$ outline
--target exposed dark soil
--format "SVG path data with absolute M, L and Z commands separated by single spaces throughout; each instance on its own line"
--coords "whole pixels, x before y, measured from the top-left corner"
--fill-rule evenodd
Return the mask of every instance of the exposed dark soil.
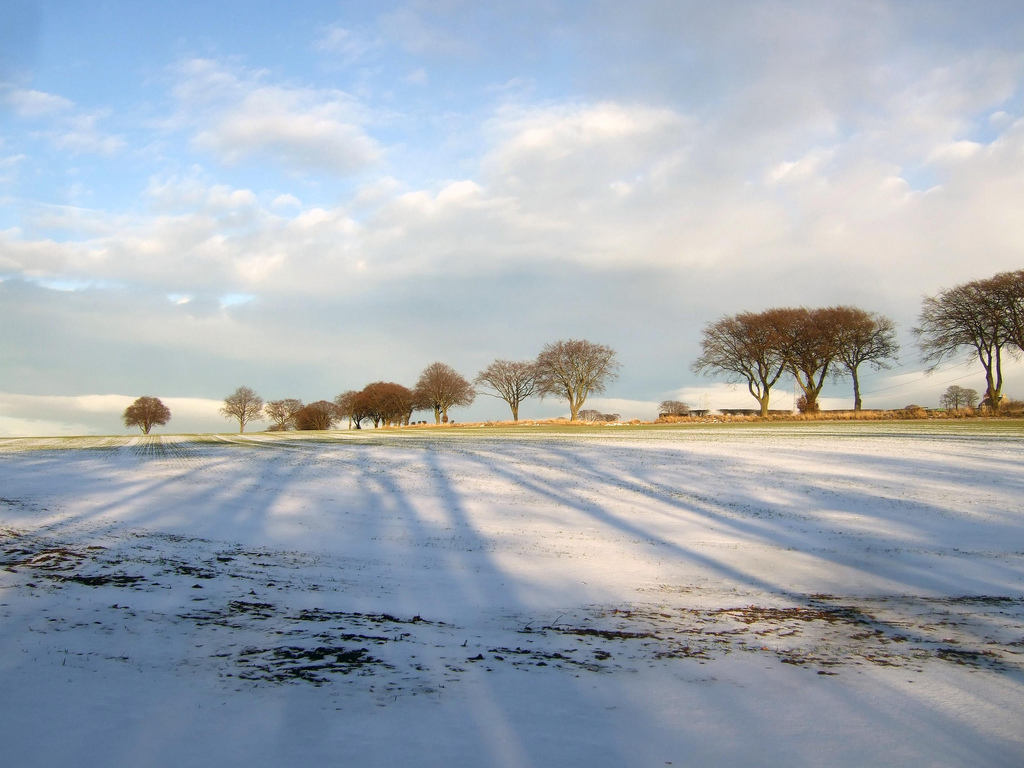
M 267 649 L 248 648 L 238 653 L 236 663 L 240 670 L 238 677 L 242 679 L 275 682 L 303 681 L 319 685 L 330 681 L 330 675 L 348 675 L 354 672 L 365 671 L 374 666 L 389 669 L 393 667 L 369 655 L 365 648 L 352 648 L 345 646 L 320 646 L 309 648 L 290 646 L 281 646 Z
M 195 647 L 183 665 L 214 670 L 225 680 L 257 685 L 291 683 L 320 685 L 339 680 L 366 680 L 366 690 L 378 696 L 435 692 L 460 679 L 471 668 L 494 672 L 503 667 L 529 672 L 613 673 L 641 665 L 710 664 L 729 653 L 754 653 L 828 677 L 865 665 L 921 671 L 926 663 L 944 663 L 1001 673 L 1024 674 L 1024 597 L 973 595 L 933 598 L 899 595 L 869 598 L 829 595 L 751 594 L 755 601 L 745 605 L 704 607 L 661 605 L 597 606 L 572 609 L 555 617 L 493 616 L 470 628 L 422 617 L 337 609 L 344 600 L 336 568 L 316 570 L 316 560 L 302 553 L 246 549 L 183 536 L 135 534 L 79 547 L 46 535 L 0 529 L 0 576 L 5 586 L 44 594 L 84 588 L 103 609 L 86 623 L 59 601 L 32 632 L 84 630 L 100 632 L 113 653 L 101 657 L 129 664 L 114 638 L 146 628 L 185 624 Z M 154 604 L 131 595 L 160 591 L 162 610 L 140 607 Z M 74 647 L 74 634 L 62 634 L 61 643 L 70 656 L 86 654 Z M 329 573 L 332 584 L 314 577 Z M 333 608 L 318 607 L 322 596 Z

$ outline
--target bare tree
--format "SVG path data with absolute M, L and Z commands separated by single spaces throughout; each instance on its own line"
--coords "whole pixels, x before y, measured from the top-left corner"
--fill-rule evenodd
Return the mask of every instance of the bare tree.
M 514 421 L 518 422 L 519 408 L 523 400 L 536 393 L 536 369 L 533 361 L 519 362 L 499 359 L 493 362 L 476 376 L 475 383 L 494 390 L 494 394 L 484 391 L 485 394 L 503 399 L 510 407 Z
M 750 393 L 759 403 L 762 416 L 768 416 L 770 392 L 786 370 L 786 361 L 782 353 L 782 342 L 776 309 L 760 313 L 745 312 L 734 316 L 726 316 L 706 325 L 702 333 L 702 353 L 691 367 L 695 373 L 712 374 L 724 374 L 728 380 L 745 382 Z
M 171 416 L 170 410 L 165 406 L 159 398 L 147 396 L 137 398 L 124 412 L 123 420 L 126 427 L 140 427 L 143 433 L 148 435 L 153 426 L 164 425 L 170 420 Z
M 688 416 L 690 413 L 690 406 L 683 402 L 675 400 L 667 400 L 661 402 L 659 408 L 659 416 Z
M 305 406 L 300 399 L 283 399 L 267 402 L 264 408 L 264 413 L 272 423 L 270 430 L 275 431 L 283 431 L 293 427 L 295 415 Z
M 471 405 L 475 398 L 475 391 L 472 384 L 451 367 L 443 363 L 435 362 L 425 368 L 418 379 L 415 389 L 418 409 L 429 409 L 433 410 L 437 424 L 448 422 L 448 410 L 453 407 L 465 407 Z
M 235 419 L 239 422 L 240 433 L 244 433 L 244 428 L 249 422 L 263 419 L 263 400 L 255 391 L 246 386 L 241 386 L 233 393 L 225 398 L 221 411 L 224 418 Z
M 325 400 L 321 400 L 305 406 L 294 414 L 294 423 L 297 430 L 331 430 L 339 418 L 336 405 Z
M 1024 352 L 1024 269 L 1011 272 L 999 273 L 986 282 L 1001 310 L 1007 341 L 1019 350 Z
M 977 405 L 979 397 L 977 391 L 973 389 L 968 389 L 954 385 L 947 388 L 947 389 L 940 399 L 940 404 L 948 410 L 958 410 L 962 408 L 973 408 Z
M 603 393 L 610 382 L 617 379 L 620 366 L 611 347 L 584 340 L 559 340 L 544 346 L 536 361 L 536 392 L 542 396 L 550 395 L 567 400 L 570 408 L 570 421 L 576 421 L 580 410 L 589 395 Z
M 832 330 L 837 347 L 837 360 L 852 377 L 854 392 L 854 411 L 862 410 L 858 368 L 861 363 L 869 363 L 877 370 L 889 368 L 888 360 L 895 360 L 899 350 L 894 321 L 882 315 L 849 306 L 831 308 Z
M 788 373 L 793 376 L 803 393 L 797 404 L 801 412 L 812 413 L 819 411 L 818 397 L 828 377 L 836 372 L 835 366 L 839 353 L 839 307 L 809 309 L 800 307 L 769 310 L 774 316 L 781 340 L 781 351 Z
M 986 387 L 983 403 L 997 409 L 1002 399 L 1002 361 L 1004 345 L 1012 344 L 1012 324 L 997 287 L 996 278 L 970 282 L 942 291 L 937 296 L 925 297 L 919 319 L 919 326 L 913 329 L 926 362 L 931 362 L 931 372 L 945 359 L 958 356 L 968 349 L 968 360 L 977 358 L 985 371 Z M 1014 350 L 1011 345 L 1011 354 L 1019 354 L 1020 349 Z

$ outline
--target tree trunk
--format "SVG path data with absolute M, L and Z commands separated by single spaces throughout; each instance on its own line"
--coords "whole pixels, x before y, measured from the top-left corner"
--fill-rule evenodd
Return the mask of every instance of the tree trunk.
M 518 422 L 518 406 L 510 404 L 512 412 L 514 422 Z

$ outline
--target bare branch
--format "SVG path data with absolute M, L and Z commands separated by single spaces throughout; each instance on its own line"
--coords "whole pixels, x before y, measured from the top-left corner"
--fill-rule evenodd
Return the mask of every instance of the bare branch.
M 542 396 L 551 395 L 568 400 L 571 421 L 577 420 L 579 411 L 589 395 L 603 393 L 607 385 L 618 377 L 619 364 L 615 358 L 615 352 L 608 346 L 587 341 L 570 339 L 545 345 L 536 362 L 536 392 Z
M 495 361 L 477 375 L 474 383 L 493 389 L 494 393 L 484 391 L 483 394 L 501 398 L 510 405 L 514 421 L 518 421 L 519 407 L 523 400 L 535 394 L 537 387 L 537 374 L 534 362 L 518 362 L 499 359 Z
M 241 386 L 224 400 L 224 404 L 221 409 L 221 413 L 227 418 L 238 420 L 240 428 L 239 432 L 242 433 L 249 422 L 263 419 L 263 400 L 255 391 L 246 386 Z

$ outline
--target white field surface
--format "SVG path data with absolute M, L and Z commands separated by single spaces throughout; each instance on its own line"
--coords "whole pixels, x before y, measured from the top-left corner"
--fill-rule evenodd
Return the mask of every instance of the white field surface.
M 1022 766 L 1024 759 L 1024 439 L 1020 425 L 972 427 L 949 423 L 531 431 L 435 430 L 290 435 L 0 440 L 0 764 L 14 766 L 668 766 Z

